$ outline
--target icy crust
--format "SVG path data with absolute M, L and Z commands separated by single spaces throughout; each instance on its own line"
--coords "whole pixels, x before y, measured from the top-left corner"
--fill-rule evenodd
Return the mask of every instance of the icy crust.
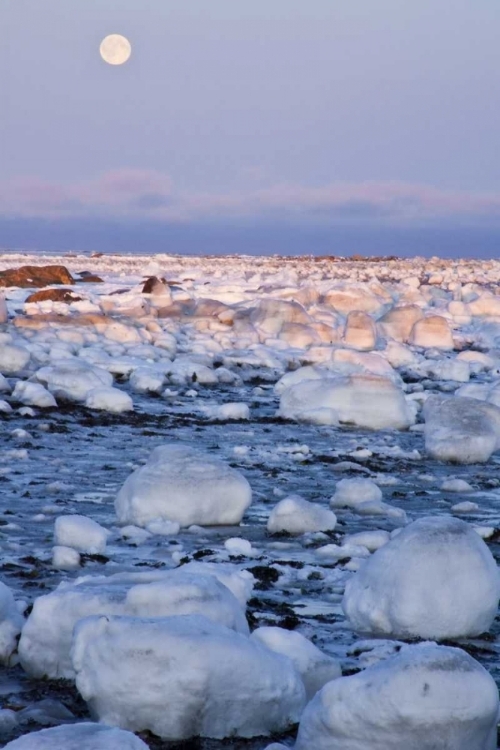
M 430 456 L 439 460 L 463 464 L 485 463 L 500 446 L 500 408 L 492 404 L 472 398 L 456 396 L 445 398 L 438 396 L 430 396 L 424 407 L 425 429 L 425 447 Z
M 207 569 L 206 575 L 180 570 L 153 573 L 119 574 L 112 576 L 84 576 L 73 583 L 63 582 L 54 591 L 35 600 L 32 611 L 23 629 L 19 645 L 19 658 L 24 669 L 32 676 L 73 679 L 74 673 L 70 657 L 73 628 L 79 620 L 91 615 L 125 615 L 141 617 L 163 617 L 171 615 L 200 614 L 247 636 L 249 632 L 244 609 L 238 599 Z
M 17 640 L 22 627 L 24 623 L 24 619 L 18 609 L 13 595 L 9 587 L 0 581 L 0 663 L 7 664 L 17 645 Z
M 484 542 L 471 526 L 461 520 L 443 517 L 421 519 L 407 526 L 365 561 L 346 585 L 342 606 L 351 627 L 359 633 L 407 638 L 452 639 L 477 635 L 488 631 L 496 615 L 500 593 L 500 578 L 495 560 Z
M 95 723 L 87 723 L 64 725 L 30 733 L 19 738 L 7 744 L 4 750 L 148 750 L 148 746 L 138 737 L 130 732 L 115 728 L 105 726 Z
M 327 683 L 341 676 L 341 669 L 337 660 L 324 653 L 306 638 L 296 631 L 291 631 L 276 627 L 260 627 L 253 631 L 251 638 L 266 645 L 271 650 L 289 657 L 302 678 L 306 691 L 306 695 L 308 702 Z
M 308 379 L 289 387 L 282 392 L 278 414 L 283 418 L 320 424 L 328 424 L 347 423 L 374 430 L 385 429 L 407 429 L 415 420 L 414 414 L 405 399 L 403 392 L 390 379 L 370 374 L 354 374 L 347 377 Z
M 249 483 L 241 473 L 209 454 L 184 445 L 168 444 L 156 448 L 145 465 L 128 477 L 114 501 L 118 523 L 144 526 L 157 519 L 176 521 L 182 526 L 199 525 L 234 525 L 240 523 L 245 511 L 251 504 L 252 494 Z
M 353 676 L 344 677 L 327 684 L 306 707 L 301 720 L 295 750 L 409 750 L 496 750 L 496 726 L 499 700 L 495 682 L 482 666 L 462 650 L 426 643 L 403 647 L 400 653 Z
M 76 627 L 72 656 L 78 689 L 99 721 L 134 731 L 149 730 L 163 739 L 178 740 L 200 736 L 214 738 L 259 736 L 283 731 L 298 721 L 305 704 L 305 691 L 301 678 L 288 658 L 271 651 L 258 642 L 198 616 L 181 616 L 155 620 L 138 618 L 112 617 L 93 617 L 82 620 Z

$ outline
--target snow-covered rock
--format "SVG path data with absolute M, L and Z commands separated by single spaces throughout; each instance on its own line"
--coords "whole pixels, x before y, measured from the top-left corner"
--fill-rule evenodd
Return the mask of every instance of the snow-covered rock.
M 206 575 L 184 571 L 184 568 L 163 572 L 120 574 L 112 576 L 84 576 L 73 582 L 63 582 L 52 592 L 37 598 L 22 633 L 19 645 L 19 654 L 22 666 L 29 674 L 37 677 L 64 678 L 71 679 L 74 675 L 70 657 L 71 640 L 74 626 L 81 619 L 91 615 L 126 615 L 140 617 L 161 617 L 184 614 L 199 614 L 246 635 L 249 631 L 243 607 L 233 594 L 208 570 Z
M 17 638 L 24 623 L 24 619 L 18 609 L 13 595 L 9 587 L 0 581 L 0 663 L 7 664 L 17 645 Z
M 291 631 L 276 627 L 260 627 L 253 631 L 251 638 L 262 643 L 272 650 L 290 658 L 303 680 L 306 690 L 306 696 L 308 701 L 327 683 L 341 676 L 341 669 L 337 660 L 321 651 L 305 637 L 296 631 Z
M 107 617 L 90 617 L 77 624 L 72 652 L 77 688 L 101 722 L 136 731 L 148 729 L 163 739 L 176 740 L 198 737 L 252 737 L 285 730 L 299 719 L 305 703 L 304 686 L 290 659 L 274 652 L 258 642 L 198 616 L 181 616 L 154 620 L 139 618 Z
M 41 408 L 50 408 L 57 407 L 57 403 L 53 395 L 39 383 L 23 381 L 18 380 L 12 393 L 12 398 L 17 401 L 25 405 L 34 406 Z
M 305 380 L 284 390 L 281 396 L 278 414 L 286 419 L 326 424 L 347 423 L 370 429 L 407 429 L 414 421 L 414 414 L 405 400 L 403 392 L 390 379 L 370 374 L 354 374 L 348 377 Z
M 187 446 L 172 444 L 156 447 L 145 465 L 129 476 L 116 497 L 115 508 L 119 523 L 144 526 L 151 521 L 160 518 L 178 522 L 183 526 L 196 525 L 232 525 L 240 523 L 245 510 L 250 506 L 252 493 L 250 486 L 241 473 L 211 455 Z
M 335 529 L 337 519 L 333 512 L 315 503 L 309 502 L 296 494 L 282 499 L 271 511 L 267 524 L 267 531 L 272 534 L 286 532 L 292 534 L 301 534 L 309 532 L 327 531 Z
M 72 515 L 60 516 L 55 520 L 54 535 L 54 544 L 57 546 L 69 547 L 82 553 L 93 554 L 103 554 L 106 549 L 106 545 L 109 531 L 92 519 L 78 514 Z
M 132 733 L 121 729 L 104 726 L 100 724 L 88 722 L 84 723 L 63 725 L 29 733 L 7 744 L 4 750 L 148 750 L 148 746 L 138 737 Z
M 43 385 L 57 398 L 58 396 L 73 401 L 84 401 L 89 391 L 95 388 L 112 387 L 113 378 L 111 374 L 105 370 L 88 364 L 83 360 L 64 360 L 66 361 L 40 368 L 35 374 L 35 379 Z
M 425 429 L 424 433 L 426 451 L 435 459 L 464 464 L 488 461 L 493 452 L 500 448 L 500 407 L 475 399 L 455 396 L 450 398 L 434 396 L 428 398 L 424 406 Z
M 496 564 L 487 546 L 471 526 L 460 520 L 447 517 L 422 518 L 407 526 L 363 563 L 359 570 L 347 583 L 342 606 L 352 628 L 358 632 L 368 634 L 439 639 L 449 639 L 477 635 L 489 629 L 497 612 L 500 589 L 500 579 Z
M 7 343 L 5 344 L 0 343 L 0 373 L 7 375 L 15 375 L 22 371 L 27 365 L 30 359 L 30 353 L 26 348 L 12 344 Z
M 426 643 L 403 647 L 401 652 L 355 675 L 338 679 L 327 684 L 308 705 L 302 716 L 295 750 L 397 750 L 496 750 L 496 728 L 498 708 L 498 691 L 493 679 L 482 666 L 462 650 Z
M 121 413 L 133 410 L 133 402 L 131 397 L 125 392 L 113 387 L 98 387 L 88 391 L 85 398 L 85 406 L 91 409 L 106 411 L 112 413 Z

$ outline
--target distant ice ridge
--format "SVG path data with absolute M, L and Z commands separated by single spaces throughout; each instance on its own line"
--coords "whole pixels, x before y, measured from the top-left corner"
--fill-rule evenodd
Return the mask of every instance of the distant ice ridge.
M 500 593 L 500 577 L 495 560 L 484 542 L 471 526 L 460 520 L 447 517 L 422 518 L 407 526 L 365 561 L 346 585 L 342 606 L 351 627 L 359 633 L 409 638 L 453 639 L 477 635 L 488 631 L 497 612 Z
M 214 456 L 184 445 L 168 444 L 156 448 L 145 465 L 129 476 L 116 497 L 115 506 L 118 523 L 145 526 L 156 518 L 179 522 L 181 526 L 198 525 L 238 525 L 251 502 L 252 496 L 250 485 L 242 474 Z

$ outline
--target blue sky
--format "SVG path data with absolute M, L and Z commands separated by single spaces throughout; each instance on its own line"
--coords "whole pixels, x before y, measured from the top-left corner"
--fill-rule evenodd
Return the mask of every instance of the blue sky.
M 417 3 L 390 0 L 77 0 L 2 0 L 0 7 L 0 245 L 36 246 L 36 222 L 42 235 L 51 225 L 55 236 L 74 222 L 74 235 L 67 238 L 76 249 L 86 221 L 101 226 L 100 244 L 119 250 L 119 227 L 151 227 L 147 237 L 161 236 L 161 227 L 200 228 L 213 224 L 226 227 L 273 226 L 273 233 L 301 225 L 308 245 L 330 228 L 334 237 L 359 229 L 432 230 L 458 232 L 465 227 L 494 235 L 500 228 L 500 175 L 498 151 L 500 112 L 500 5 L 499 0 L 421 0 Z M 122 33 L 131 40 L 133 53 L 124 67 L 107 66 L 98 55 L 99 42 L 109 33 Z M 228 250 L 238 252 L 237 231 Z

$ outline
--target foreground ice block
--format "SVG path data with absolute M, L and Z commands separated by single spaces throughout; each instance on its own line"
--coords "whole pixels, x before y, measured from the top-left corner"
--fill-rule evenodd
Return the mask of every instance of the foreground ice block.
M 214 575 L 185 572 L 181 569 L 165 572 L 130 574 L 118 574 L 114 576 L 86 576 L 69 583 L 62 583 L 51 593 L 37 598 L 22 633 L 19 645 L 19 658 L 24 669 L 32 676 L 73 679 L 74 675 L 70 657 L 71 640 L 74 626 L 81 619 L 91 615 L 126 615 L 152 617 L 187 614 L 202 614 L 209 619 L 247 635 L 249 631 L 244 608 L 238 599 Z
M 0 663 L 7 663 L 15 649 L 17 644 L 17 638 L 21 630 L 24 620 L 18 609 L 12 593 L 9 587 L 0 581 Z
M 347 583 L 342 606 L 352 628 L 359 633 L 409 638 L 416 637 L 440 640 L 478 635 L 489 629 L 497 612 L 500 589 L 500 577 L 495 560 L 484 542 L 471 526 L 460 520 L 449 517 L 430 517 L 418 520 L 405 528 L 364 562 L 358 571 Z
M 308 532 L 329 531 L 335 528 L 337 520 L 333 512 L 316 503 L 309 502 L 296 494 L 282 499 L 271 511 L 266 528 L 270 534 L 285 532 L 292 534 L 303 534 Z
M 388 750 L 496 750 L 496 727 L 498 708 L 498 693 L 494 680 L 482 666 L 462 650 L 426 643 L 403 647 L 400 653 L 355 675 L 341 678 L 327 684 L 307 706 L 301 720 L 295 750 Z
M 228 525 L 239 524 L 245 511 L 250 506 L 252 495 L 250 485 L 242 474 L 225 463 L 209 454 L 183 445 L 168 444 L 155 448 L 147 463 L 129 476 L 116 497 L 115 506 L 118 523 L 145 526 L 150 522 L 159 518 L 179 522 L 182 526 L 197 525 Z
M 238 736 L 249 737 L 283 731 L 298 721 L 305 703 L 305 692 L 301 678 L 289 658 L 273 652 L 258 642 L 198 616 L 181 616 L 154 620 L 150 619 L 115 617 L 92 617 L 81 621 L 76 627 L 72 655 L 78 689 L 100 721 L 134 731 L 149 730 L 164 739 L 178 740 L 201 736 L 219 738 Z
M 138 737 L 130 732 L 115 728 L 104 726 L 100 724 L 88 722 L 76 724 L 64 725 L 27 734 L 7 744 L 4 750 L 148 750 L 148 746 Z
M 424 433 L 426 451 L 435 459 L 463 464 L 485 463 L 500 446 L 500 408 L 492 404 L 472 398 L 456 396 L 445 398 L 438 396 L 430 396 L 424 406 L 425 429 Z
M 369 374 L 354 374 L 346 377 L 305 380 L 283 391 L 280 401 L 279 415 L 286 419 L 327 424 L 344 423 L 351 424 L 370 429 L 407 429 L 414 421 L 414 415 L 406 401 L 402 390 L 387 378 Z

